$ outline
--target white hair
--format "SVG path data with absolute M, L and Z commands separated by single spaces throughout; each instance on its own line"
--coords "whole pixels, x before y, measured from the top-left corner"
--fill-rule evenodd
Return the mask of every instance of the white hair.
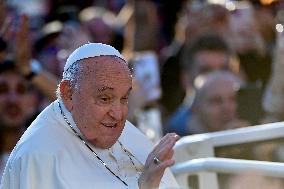
M 79 60 L 75 62 L 67 69 L 67 70 L 63 72 L 63 74 L 61 82 L 64 81 L 69 81 L 71 89 L 74 91 L 79 90 L 78 82 L 81 77 L 83 76 L 82 71 L 83 73 L 83 66 L 82 61 L 84 60 Z M 56 91 L 56 95 L 58 99 L 61 99 L 60 85 L 59 84 Z

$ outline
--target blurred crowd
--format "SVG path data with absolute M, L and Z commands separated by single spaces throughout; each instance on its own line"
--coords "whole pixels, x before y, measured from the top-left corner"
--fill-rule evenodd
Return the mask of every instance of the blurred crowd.
M 283 121 L 284 117 L 284 64 L 282 64 L 284 53 L 284 35 L 283 31 L 284 15 L 284 2 L 275 0 L 241 0 L 237 1 L 223 0 L 179 0 L 173 1 L 151 0 L 88 0 L 82 1 L 28 0 L 0 0 L 0 169 L 0 173 L 10 152 L 22 133 L 38 113 L 51 101 L 55 99 L 55 90 L 62 73 L 65 62 L 70 52 L 86 42 L 98 42 L 110 44 L 123 53 L 133 72 L 133 89 L 129 102 L 129 120 L 134 123 L 154 142 L 167 132 L 175 132 L 182 136 L 230 129 L 272 122 Z

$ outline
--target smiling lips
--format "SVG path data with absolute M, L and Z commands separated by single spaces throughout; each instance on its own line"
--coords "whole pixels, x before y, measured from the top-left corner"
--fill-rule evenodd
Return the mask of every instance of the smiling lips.
M 102 125 L 109 128 L 113 128 L 117 127 L 117 123 L 102 123 Z

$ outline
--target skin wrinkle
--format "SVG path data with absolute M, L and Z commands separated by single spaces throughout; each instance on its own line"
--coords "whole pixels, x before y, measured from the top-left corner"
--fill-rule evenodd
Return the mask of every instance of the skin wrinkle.
M 63 80 L 67 80 L 70 81 L 71 88 L 78 91 L 78 90 L 80 87 L 78 82 L 76 81 L 79 80 L 80 80 L 82 76 L 86 76 L 86 75 L 91 73 L 89 69 L 85 70 L 84 71 L 86 72 L 83 72 L 83 66 L 81 65 L 86 65 L 86 60 L 90 59 L 91 58 L 87 58 L 85 59 L 79 60 L 72 64 L 63 74 Z M 132 78 L 132 72 L 130 68 L 128 67 L 128 63 L 124 60 L 118 57 L 111 55 L 101 55 L 100 57 L 111 57 L 119 61 L 123 62 L 127 67 L 131 75 L 130 75 Z M 56 91 L 56 95 L 58 99 L 61 99 L 61 93 L 58 86 L 57 90 Z M 101 62 L 97 61 L 96 58 L 98 58 L 98 57 L 94 57 L 93 60 L 92 64 L 101 64 Z
M 109 87 L 102 87 L 102 88 L 97 90 L 100 92 L 102 92 L 106 90 L 113 90 L 115 88 Z
M 102 56 L 99 57 L 84 59 L 81 71 L 84 73 L 82 77 L 78 79 L 75 85 L 79 90 L 74 90 L 70 99 L 69 108 L 73 116 L 75 122 L 82 133 L 86 138 L 90 142 L 98 148 L 109 148 L 116 142 L 122 132 L 128 111 L 128 96 L 132 87 L 132 77 L 129 68 L 122 59 L 111 56 Z

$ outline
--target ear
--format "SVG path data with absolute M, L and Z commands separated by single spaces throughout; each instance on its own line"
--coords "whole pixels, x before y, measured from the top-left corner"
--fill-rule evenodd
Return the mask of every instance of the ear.
M 61 96 L 61 98 L 63 102 L 67 109 L 71 112 L 73 108 L 73 104 L 72 97 L 73 92 L 71 88 L 70 81 L 64 80 L 59 84 L 59 85 Z

